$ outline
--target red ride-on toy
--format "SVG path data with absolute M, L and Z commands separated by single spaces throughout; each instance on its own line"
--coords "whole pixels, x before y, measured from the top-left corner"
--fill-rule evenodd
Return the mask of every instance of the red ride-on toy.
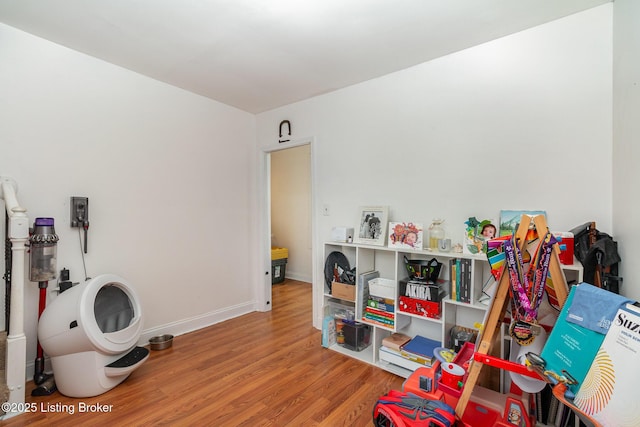
M 536 426 L 535 411 L 535 401 L 532 395 L 525 393 L 519 395 L 510 393 L 504 394 L 479 386 L 475 387 L 462 419 L 458 419 L 451 408 L 455 408 L 461 395 L 464 380 L 459 384 L 453 386 L 442 379 L 441 370 L 441 362 L 437 361 L 430 367 L 419 368 L 405 380 L 401 392 L 393 390 L 379 400 L 374 409 L 374 424 L 378 427 L 410 427 L 417 426 L 440 427 L 532 427 Z M 476 357 L 473 344 L 467 343 L 457 355 L 453 362 L 463 366 Z M 517 368 L 523 372 L 528 369 L 520 364 Z M 494 363 L 483 356 L 483 363 Z M 532 372 L 528 372 L 529 375 L 537 375 Z
M 377 427 L 451 427 L 455 425 L 455 412 L 453 408 L 441 401 L 422 398 L 412 393 L 408 393 L 391 390 L 389 393 L 381 397 L 374 407 L 373 414 L 374 425 Z

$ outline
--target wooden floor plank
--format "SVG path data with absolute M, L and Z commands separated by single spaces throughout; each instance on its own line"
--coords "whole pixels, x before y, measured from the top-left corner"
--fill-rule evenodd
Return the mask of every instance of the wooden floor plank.
M 27 401 L 37 404 L 36 412 L 23 414 L 2 422 L 2 426 L 72 426 L 109 424 L 135 426 L 179 425 L 255 426 L 372 426 L 371 413 L 377 398 L 391 389 L 401 389 L 403 379 L 370 365 L 320 347 L 320 333 L 311 324 L 311 284 L 287 280 L 273 287 L 273 311 L 264 313 L 255 312 L 174 338 L 173 348 L 161 351 L 152 351 L 149 359 L 124 382 L 103 395 L 90 398 L 69 398 L 57 392 L 47 397 L 30 397 L 34 384 L 28 382 Z M 112 405 L 111 413 L 78 413 L 79 405 L 97 403 Z M 49 410 L 40 410 L 57 407 L 73 407 L 76 412 Z

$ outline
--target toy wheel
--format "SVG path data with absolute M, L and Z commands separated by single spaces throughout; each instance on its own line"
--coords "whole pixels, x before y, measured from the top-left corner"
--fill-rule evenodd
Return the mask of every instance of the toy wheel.
M 374 422 L 375 427 L 395 427 L 395 424 L 388 418 L 383 414 L 379 413 L 376 418 Z

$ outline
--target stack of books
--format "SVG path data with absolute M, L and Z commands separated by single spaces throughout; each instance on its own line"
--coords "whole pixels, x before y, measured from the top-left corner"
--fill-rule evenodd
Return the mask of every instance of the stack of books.
M 471 267 L 471 260 L 463 258 L 452 258 L 450 261 L 450 284 L 451 282 L 450 296 L 451 300 L 467 303 L 470 303 Z
M 364 313 L 363 318 L 367 321 L 384 327 L 393 328 L 395 319 L 395 307 L 394 300 L 386 298 L 370 295 Z
M 441 342 L 417 335 L 412 339 L 405 335 L 399 333 L 395 333 L 383 339 L 379 352 L 379 360 L 413 371 L 421 367 L 431 367 L 436 361 L 434 354 L 436 348 L 441 347 Z

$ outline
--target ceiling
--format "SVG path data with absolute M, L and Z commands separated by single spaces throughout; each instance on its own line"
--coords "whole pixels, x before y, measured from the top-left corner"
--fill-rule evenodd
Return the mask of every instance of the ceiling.
M 0 0 L 0 22 L 150 77 L 252 113 L 258 113 L 400 70 L 460 50 L 606 3 L 612 0 Z

